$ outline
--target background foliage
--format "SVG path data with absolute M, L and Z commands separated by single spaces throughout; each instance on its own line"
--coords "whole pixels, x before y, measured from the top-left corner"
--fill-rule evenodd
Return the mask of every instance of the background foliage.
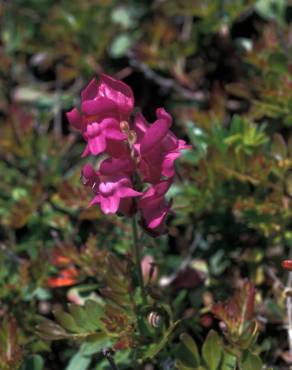
M 292 176 L 292 32 L 291 27 L 292 5 L 288 0 L 158 0 L 154 1 L 114 0 L 13 0 L 0 3 L 1 38 L 0 43 L 0 172 L 0 368 L 7 370 L 59 370 L 111 369 L 104 348 L 112 348 L 118 369 L 234 369 L 288 368 L 291 361 L 286 337 L 285 286 L 287 277 L 280 267 L 280 261 L 289 256 L 292 245 L 291 216 Z M 173 200 L 173 214 L 168 221 L 169 235 L 155 239 L 145 236 L 143 253 L 155 261 L 153 277 L 144 277 L 161 322 L 146 321 L 138 324 L 146 334 L 144 343 L 140 343 L 134 330 L 138 296 L 131 286 L 131 275 L 127 266 L 131 242 L 130 225 L 126 219 L 103 216 L 96 208 L 86 209 L 90 196 L 80 182 L 82 143 L 70 129 L 64 113 L 78 103 L 80 90 L 94 76 L 98 76 L 101 71 L 124 80 L 133 88 L 137 102 L 148 119 L 153 119 L 156 107 L 165 106 L 175 118 L 174 131 L 193 145 L 193 150 L 185 153 L 177 168 L 177 180 L 169 195 Z M 57 337 L 67 341 L 49 342 Z

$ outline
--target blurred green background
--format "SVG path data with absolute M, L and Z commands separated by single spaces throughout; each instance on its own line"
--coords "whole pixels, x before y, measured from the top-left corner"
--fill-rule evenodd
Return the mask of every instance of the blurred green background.
M 5 333 L 5 321 L 9 315 L 16 318 L 19 347 L 15 348 L 13 367 L 5 367 L 6 356 L 0 351 L 0 362 L 5 370 L 17 368 L 19 361 L 22 370 L 59 370 L 109 369 L 107 362 L 99 358 L 84 362 L 76 345 L 60 342 L 50 345 L 36 334 L 35 327 L 41 315 L 51 316 L 52 310 L 72 301 L 94 293 L 97 273 L 89 262 L 74 262 L 80 274 L 74 286 L 52 287 L 47 280 L 59 272 L 52 262 L 52 250 L 70 247 L 78 249 L 88 243 L 98 250 L 109 249 L 118 255 L 128 253 L 130 237 L 128 220 L 116 217 L 104 217 L 97 208 L 86 209 L 90 196 L 80 182 L 80 170 L 85 159 L 79 159 L 84 146 L 80 137 L 70 130 L 64 113 L 79 103 L 80 92 L 90 79 L 104 72 L 125 81 L 134 91 L 136 102 L 148 120 L 153 120 L 156 108 L 164 106 L 174 117 L 173 131 L 194 147 L 178 162 L 176 183 L 168 195 L 173 198 L 173 211 L 168 221 L 168 235 L 158 239 L 145 238 L 144 254 L 153 256 L 159 269 L 160 278 L 176 275 L 176 281 L 165 288 L 158 282 L 157 289 L 167 296 L 176 318 L 183 319 L 184 329 L 189 331 L 198 343 L 202 343 L 209 329 L 218 327 L 218 321 L 210 314 L 210 307 L 215 301 L 227 299 L 246 277 L 256 284 L 256 315 L 261 330 L 256 348 L 264 363 L 277 369 L 286 368 L 290 362 L 285 327 L 285 297 L 283 291 L 287 278 L 279 263 L 289 256 L 292 245 L 292 136 L 291 132 L 292 118 L 292 4 L 287 0 L 160 0 L 154 1 L 114 0 L 3 0 L 0 4 L 0 174 L 0 319 Z M 173 369 L 173 352 L 165 350 L 147 369 Z M 121 369 L 131 369 L 131 355 L 121 354 L 118 360 Z M 182 261 L 188 261 L 183 275 L 178 277 Z M 197 248 L 190 249 L 195 238 Z

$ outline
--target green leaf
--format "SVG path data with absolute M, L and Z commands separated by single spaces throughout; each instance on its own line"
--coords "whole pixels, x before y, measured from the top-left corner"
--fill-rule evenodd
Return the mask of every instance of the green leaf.
M 276 52 L 278 53 L 273 53 L 269 55 L 268 60 L 268 62 L 272 69 L 280 73 L 287 73 L 288 65 L 288 60 L 286 56 L 282 53 Z
M 105 325 L 102 323 L 101 318 L 104 314 L 104 309 L 101 303 L 98 302 L 90 299 L 85 302 L 85 309 L 87 316 L 88 314 L 88 319 L 91 323 L 93 325 L 101 329 L 105 328 Z
M 292 114 L 288 114 L 284 119 L 284 122 L 283 122 L 285 126 L 291 127 L 292 125 Z
M 175 367 L 179 370 L 192 370 L 195 368 L 193 367 L 185 366 L 180 360 L 176 360 L 175 365 Z
M 39 333 L 40 337 L 46 340 L 58 340 L 63 339 L 68 337 L 68 335 L 66 331 L 59 325 L 50 320 L 45 320 L 36 328 L 38 335 Z
M 285 7 L 286 9 L 287 4 L 286 0 L 258 0 L 255 5 L 255 8 L 258 13 L 263 17 L 269 19 L 274 19 L 278 21 L 280 23 L 284 23 Z
M 83 343 L 80 349 L 81 354 L 86 357 L 86 356 L 90 356 L 94 354 L 99 353 L 103 348 L 110 347 L 111 343 L 111 342 L 108 338 L 104 337 L 102 338 L 101 338 L 97 341 L 91 342 L 87 342 Z
M 37 107 L 42 108 L 49 108 L 56 104 L 56 99 L 52 93 L 45 92 L 40 90 L 36 87 L 32 86 L 18 86 L 14 92 L 14 97 L 16 101 L 27 104 L 35 104 Z
M 241 360 L 240 365 L 240 370 L 261 370 L 263 366 L 263 364 L 261 360 L 257 355 L 252 353 L 249 351 L 245 351 Z
M 64 328 L 69 331 L 73 333 L 80 333 L 84 332 L 84 330 L 78 326 L 72 315 L 71 315 L 66 312 L 59 310 L 58 311 L 54 311 L 54 315 L 58 323 Z
M 161 340 L 160 341 L 149 346 L 148 348 L 143 355 L 143 359 L 152 358 L 156 356 L 163 348 L 167 343 L 173 331 L 177 325 L 179 321 L 175 321 L 177 322 L 172 323 L 168 329 L 163 335 Z
M 227 352 L 224 352 L 223 357 L 222 363 L 220 367 L 220 370 L 234 370 L 236 366 L 237 360 L 235 356 Z
M 125 29 L 127 29 L 134 26 L 135 22 L 133 18 L 133 15 L 130 8 L 128 7 L 122 6 L 118 6 L 120 7 L 114 8 L 114 9 L 111 16 L 113 22 L 120 25 L 121 26 Z
M 196 367 L 200 365 L 200 357 L 198 349 L 196 344 L 194 340 L 186 333 L 182 333 L 180 336 L 180 338 L 182 342 L 184 345 L 192 355 L 192 360 L 195 367 L 196 365 Z
M 133 40 L 131 39 L 130 35 L 126 34 L 120 34 L 114 39 L 110 47 L 110 55 L 114 58 L 119 58 L 125 55 L 128 50 L 132 44 Z
M 277 160 L 281 160 L 285 159 L 288 153 L 287 147 L 284 139 L 283 136 L 277 133 L 275 135 L 274 133 L 273 140 L 271 150 L 272 154 Z
M 21 370 L 43 370 L 44 366 L 44 362 L 43 358 L 39 355 L 34 355 L 25 360 L 25 361 L 21 368 Z
M 76 353 L 71 359 L 65 370 L 87 370 L 87 369 L 89 366 L 92 358 L 84 356 L 81 352 L 82 351 L 80 351 Z
M 210 370 L 216 370 L 218 367 L 220 363 L 222 356 L 223 350 L 223 346 L 222 341 L 218 334 L 214 330 L 210 330 L 205 341 L 203 345 L 202 352 L 203 358 L 208 366 Z
M 71 304 L 67 307 L 69 307 L 69 310 L 75 321 L 77 325 L 85 331 L 92 332 L 93 332 L 97 329 L 96 325 L 93 325 L 91 321 L 89 319 L 85 309 L 83 307 L 76 305 Z

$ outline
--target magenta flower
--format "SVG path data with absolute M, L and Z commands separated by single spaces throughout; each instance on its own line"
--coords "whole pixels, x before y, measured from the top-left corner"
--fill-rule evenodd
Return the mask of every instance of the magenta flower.
M 100 171 L 104 176 L 114 175 L 118 173 L 123 173 L 128 175 L 129 177 L 132 174 L 135 168 L 133 161 L 129 158 L 107 158 L 101 163 L 100 167 Z
M 129 86 L 128 86 L 121 81 L 115 79 L 109 76 L 102 74 L 98 83 L 95 79 L 91 80 L 91 81 L 81 94 L 82 100 L 82 110 L 88 117 L 93 115 L 102 118 L 112 116 L 120 121 L 127 120 L 134 107 L 134 100 L 133 93 Z
M 175 172 L 174 169 L 174 162 L 181 154 L 181 150 L 191 148 L 182 140 L 177 139 L 175 135 L 169 131 L 172 121 L 172 117 L 163 109 L 161 108 L 157 110 L 157 120 L 151 125 L 149 125 L 141 114 L 136 117 L 135 126 L 137 134 L 137 143 L 135 147 L 141 157 L 139 167 L 144 180 L 151 183 L 156 183 L 160 181 L 161 176 L 168 177 L 173 177 Z
M 120 204 L 121 199 L 126 198 L 136 197 L 141 195 L 141 193 L 134 190 L 129 179 L 125 177 L 121 176 L 117 176 L 107 180 L 101 181 L 96 191 L 96 195 L 92 201 L 91 200 L 90 206 L 95 204 L 99 204 L 101 209 L 103 213 L 108 214 L 115 213 L 119 210 Z
M 81 113 L 75 108 L 67 113 L 68 120 L 73 127 L 81 132 L 87 144 L 82 156 L 106 154 L 105 159 L 99 163 L 98 172 L 89 163 L 82 168 L 82 182 L 93 190 L 94 197 L 90 205 L 99 204 L 102 212 L 106 214 L 121 213 L 130 217 L 139 211 L 141 215 L 141 225 L 154 236 L 163 233 L 166 219 L 171 203 L 166 201 L 165 195 L 173 181 L 174 173 L 174 162 L 181 154 L 181 150 L 190 148 L 183 140 L 179 140 L 170 130 L 172 123 L 172 117 L 162 108 L 157 109 L 156 114 L 157 118 L 153 124 L 149 124 L 140 112 L 130 120 L 134 107 L 134 99 L 132 91 L 127 85 L 106 75 L 102 75 L 98 83 L 94 78 L 81 93 Z M 151 185 L 142 193 L 136 190 L 145 188 L 146 184 Z
M 94 190 L 99 183 L 100 182 L 98 174 L 90 164 L 86 164 L 82 169 L 81 174 L 81 180 L 83 184 L 83 185 L 91 187 Z
M 105 214 L 118 212 L 124 215 L 131 216 L 136 210 L 132 198 L 142 194 L 132 189 L 130 179 L 129 181 L 130 176 L 133 172 L 134 168 L 133 162 L 128 158 L 123 158 L 119 159 L 115 158 L 107 158 L 99 165 L 99 171 L 95 171 L 91 165 L 87 164 L 83 167 L 81 179 L 84 185 L 91 187 L 95 196 L 89 205 L 99 204 L 102 210 Z
M 105 152 L 107 148 L 107 143 L 110 148 L 109 142 L 108 144 L 106 139 L 110 139 L 118 141 L 124 140 L 128 137 L 121 132 L 119 124 L 115 119 L 111 118 L 104 118 L 100 123 L 94 122 L 87 125 L 86 130 L 84 134 L 85 139 L 88 141 L 88 149 L 91 154 L 96 155 Z
M 127 152 L 125 147 L 122 142 L 128 137 L 120 130 L 120 122 L 128 120 L 134 106 L 134 100 L 132 90 L 126 84 L 103 74 L 100 79 L 99 84 L 94 78 L 81 93 L 82 103 L 81 102 L 82 114 L 75 108 L 66 114 L 71 125 L 76 129 L 81 131 L 88 144 L 83 153 L 83 157 L 89 154 L 96 155 L 105 152 L 114 156 L 119 156 L 121 152 L 124 156 Z
M 142 157 L 145 156 L 160 145 L 167 135 L 170 127 L 172 123 L 172 117 L 162 108 L 156 110 L 157 120 L 153 124 L 148 126 L 141 141 L 140 146 L 140 154 Z
M 150 186 L 140 199 L 138 203 L 138 207 L 141 211 L 143 222 L 147 228 L 151 230 L 156 229 L 160 231 L 167 214 L 171 206 L 170 202 L 167 203 L 165 199 L 165 195 L 172 183 L 172 179 L 167 179 L 169 180 L 162 181 L 154 185 Z

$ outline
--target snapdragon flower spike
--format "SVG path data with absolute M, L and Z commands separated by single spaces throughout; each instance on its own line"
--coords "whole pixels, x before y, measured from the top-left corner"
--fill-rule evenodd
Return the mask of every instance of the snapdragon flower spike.
M 75 108 L 66 114 L 71 125 L 76 129 L 82 132 L 84 138 L 88 143 L 83 153 L 83 157 L 89 154 L 96 155 L 106 152 L 116 157 L 127 154 L 126 148 L 122 142 L 126 140 L 127 136 L 121 132 L 120 123 L 128 120 L 134 106 L 134 100 L 132 90 L 125 84 L 106 75 L 102 75 L 98 83 L 94 78 L 81 93 L 82 103 L 81 101 L 82 114 Z
M 98 171 L 88 164 L 82 168 L 82 181 L 84 185 L 90 187 L 94 195 L 90 205 L 98 204 L 104 214 L 121 213 L 130 217 L 138 211 L 141 215 L 141 223 L 144 228 L 153 235 L 160 235 L 164 230 L 165 219 L 169 211 L 172 202 L 166 202 L 165 195 L 173 181 L 174 173 L 174 162 L 181 154 L 182 150 L 191 148 L 183 140 L 179 140 L 170 130 L 172 123 L 172 117 L 162 108 L 157 109 L 155 123 L 149 124 L 140 112 L 133 119 L 134 99 L 132 90 L 124 83 L 103 74 L 98 83 L 94 78 L 81 93 L 81 113 L 75 108 L 68 112 L 67 116 L 71 125 L 81 132 L 87 144 L 82 156 L 106 154 L 106 158 L 100 163 Z M 145 192 L 139 192 L 134 187 L 144 188 L 148 186 Z

